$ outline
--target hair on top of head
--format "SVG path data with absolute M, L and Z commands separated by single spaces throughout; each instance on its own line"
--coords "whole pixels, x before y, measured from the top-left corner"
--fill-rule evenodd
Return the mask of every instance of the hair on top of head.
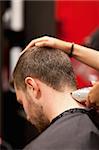
M 30 48 L 22 53 L 17 63 L 13 73 L 13 79 L 17 87 L 25 88 L 25 78 L 29 76 L 36 78 L 45 83 L 51 87 L 55 89 L 60 91 L 63 90 L 66 85 L 67 84 L 72 87 L 76 87 L 75 77 L 74 74 L 72 66 L 68 56 L 65 53 L 58 49 L 46 47 L 39 47 L 33 46 L 35 47 Z

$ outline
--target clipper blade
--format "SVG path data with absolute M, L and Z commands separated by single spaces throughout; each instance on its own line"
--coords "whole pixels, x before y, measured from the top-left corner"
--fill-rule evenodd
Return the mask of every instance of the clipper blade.
M 82 88 L 72 92 L 71 94 L 73 99 L 74 99 L 79 102 L 84 102 L 87 98 L 88 94 L 92 88 L 93 87 L 85 87 L 87 88 Z

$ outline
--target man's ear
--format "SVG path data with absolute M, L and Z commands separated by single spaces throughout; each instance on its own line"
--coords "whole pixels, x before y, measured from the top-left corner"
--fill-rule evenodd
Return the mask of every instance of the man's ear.
M 27 90 L 31 91 L 32 92 L 34 97 L 37 97 L 39 89 L 39 87 L 36 81 L 36 80 L 31 77 L 26 77 L 25 80 L 25 82 Z

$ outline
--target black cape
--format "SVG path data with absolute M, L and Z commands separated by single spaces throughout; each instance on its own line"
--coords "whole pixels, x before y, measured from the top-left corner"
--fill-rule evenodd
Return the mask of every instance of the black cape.
M 93 111 L 94 110 L 88 111 L 83 109 L 79 109 L 75 108 L 77 109 L 71 109 L 67 111 L 66 111 L 54 119 L 48 128 L 42 133 L 34 140 L 23 149 L 25 150 L 99 150 L 99 117 L 97 113 Z

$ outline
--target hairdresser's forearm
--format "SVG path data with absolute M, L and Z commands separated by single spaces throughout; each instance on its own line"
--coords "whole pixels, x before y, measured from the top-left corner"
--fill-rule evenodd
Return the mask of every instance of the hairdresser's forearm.
M 95 68 L 95 69 L 99 70 L 99 52 L 95 50 L 88 48 L 75 44 L 74 46 L 73 57 L 82 62 L 90 66 L 91 67 Z

